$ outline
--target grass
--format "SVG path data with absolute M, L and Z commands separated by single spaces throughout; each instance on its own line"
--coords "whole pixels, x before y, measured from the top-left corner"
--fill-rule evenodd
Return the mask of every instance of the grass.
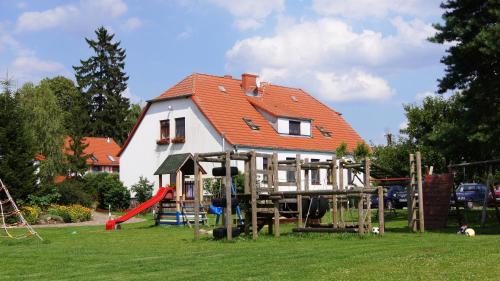
M 387 234 L 383 237 L 368 235 L 361 237 L 355 234 L 291 234 L 291 225 L 282 226 L 282 237 L 278 239 L 264 234 L 256 241 L 243 237 L 237 238 L 234 242 L 216 241 L 206 238 L 196 242 L 192 240 L 193 234 L 190 229 L 182 227 L 152 227 L 152 220 L 141 223 L 124 225 L 122 231 L 105 231 L 103 226 L 93 227 L 43 228 L 37 229 L 46 241 L 40 242 L 34 239 L 22 240 L 0 240 L 1 280 L 223 280 L 452 280 L 498 280 L 500 276 L 500 239 L 500 228 L 486 228 L 483 235 L 481 229 L 476 229 L 479 235 L 473 238 L 454 234 L 455 229 L 451 228 L 444 232 L 428 232 L 424 234 L 408 233 L 405 227 L 404 214 L 387 215 Z

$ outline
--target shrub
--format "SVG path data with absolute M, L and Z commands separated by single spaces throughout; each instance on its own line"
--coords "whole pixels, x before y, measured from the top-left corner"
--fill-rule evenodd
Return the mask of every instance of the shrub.
M 91 219 L 91 209 L 82 206 L 77 204 L 68 206 L 56 205 L 51 205 L 48 210 L 49 215 L 57 216 L 61 217 L 65 222 L 78 222 L 87 221 Z
M 131 187 L 131 191 L 136 193 L 137 202 L 142 203 L 146 201 L 152 197 L 153 189 L 153 184 L 148 181 L 148 179 L 141 176 L 139 179 L 139 182 L 135 184 Z
M 103 209 L 107 209 L 110 204 L 113 210 L 118 209 L 125 209 L 129 207 L 130 201 L 130 194 L 129 190 L 125 187 L 116 174 L 100 173 L 95 175 L 89 174 L 84 177 L 87 187 L 91 190 L 96 190 L 98 201 L 98 206 Z
M 82 205 L 86 207 L 92 207 L 93 201 L 91 195 L 86 189 L 84 181 L 77 179 L 68 179 L 62 183 L 58 187 L 58 191 L 60 195 L 58 202 L 61 205 L 68 205 L 77 204 Z
M 37 223 L 41 213 L 41 209 L 39 207 L 35 206 L 25 206 L 21 208 L 21 210 L 22 214 L 29 224 L 33 224 Z
M 52 204 L 57 203 L 59 200 L 61 195 L 59 193 L 56 186 L 52 186 L 34 194 L 30 194 L 27 198 L 27 202 L 31 205 L 35 206 L 39 206 L 40 208 L 45 209 Z

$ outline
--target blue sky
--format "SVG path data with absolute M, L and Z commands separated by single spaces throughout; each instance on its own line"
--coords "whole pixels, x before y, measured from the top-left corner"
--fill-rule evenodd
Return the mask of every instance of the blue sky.
M 93 37 L 93 31 L 100 25 L 109 28 L 127 51 L 126 70 L 130 78 L 126 95 L 136 102 L 147 100 L 156 96 L 189 74 L 196 72 L 219 75 L 230 74 L 238 78 L 244 71 L 259 74 L 259 80 L 303 89 L 343 114 L 364 139 L 376 143 L 382 143 L 386 132 L 397 133 L 406 122 L 402 104 L 419 102 L 424 96 L 433 95 L 444 68 L 439 61 L 445 53 L 445 47 L 427 42 L 426 38 L 435 33 L 431 23 L 441 22 L 440 0 L 313 0 L 309 1 L 273 0 L 149 0 L 74 0 L 62 1 L 48 0 L 44 1 L 0 1 L 0 72 L 3 77 L 6 72 L 20 85 L 28 80 L 36 82 L 45 77 L 63 75 L 73 79 L 72 66 L 92 55 L 83 37 Z

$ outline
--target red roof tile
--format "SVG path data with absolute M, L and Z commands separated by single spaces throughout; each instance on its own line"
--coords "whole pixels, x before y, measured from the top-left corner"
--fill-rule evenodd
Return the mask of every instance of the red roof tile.
M 85 137 L 83 140 L 84 143 L 88 145 L 84 152 L 86 154 L 92 154 L 94 159 L 91 158 L 87 159 L 87 163 L 91 165 L 98 166 L 119 166 L 119 159 L 118 154 L 121 148 L 114 140 L 110 138 L 96 137 Z M 65 141 L 66 153 L 72 153 L 72 151 L 68 151 L 71 140 L 68 136 Z
M 226 139 L 230 144 L 251 147 L 313 151 L 334 151 L 342 142 L 346 142 L 350 151 L 354 149 L 357 143 L 363 140 L 359 135 L 344 119 L 340 114 L 322 103 L 301 89 L 273 85 L 265 83 L 258 90 L 258 96 L 254 97 L 247 96 L 241 87 L 242 80 L 226 77 L 222 77 L 204 74 L 192 74 L 150 102 L 158 102 L 166 99 L 187 96 L 191 98 L 219 134 L 224 134 Z M 278 133 L 264 117 L 258 112 L 257 108 L 275 116 L 311 120 L 312 137 L 282 135 Z M 261 130 L 252 130 L 242 118 L 250 118 Z M 332 133 L 332 138 L 323 136 L 316 126 L 320 126 Z M 221 91 L 219 86 L 223 86 L 226 91 Z M 122 151 L 126 148 L 125 144 Z

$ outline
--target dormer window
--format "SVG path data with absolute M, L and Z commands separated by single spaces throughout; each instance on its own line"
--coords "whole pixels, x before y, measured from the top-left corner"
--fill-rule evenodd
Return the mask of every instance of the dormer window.
M 300 128 L 301 122 L 299 121 L 289 120 L 289 134 L 292 135 L 297 135 L 297 136 L 301 135 L 301 131 Z
M 243 118 L 244 122 L 253 130 L 258 130 L 261 128 L 255 124 L 250 118 Z
M 332 133 L 328 131 L 324 128 L 321 126 L 316 126 L 316 128 L 320 131 L 323 136 L 327 137 L 331 137 L 332 135 Z

